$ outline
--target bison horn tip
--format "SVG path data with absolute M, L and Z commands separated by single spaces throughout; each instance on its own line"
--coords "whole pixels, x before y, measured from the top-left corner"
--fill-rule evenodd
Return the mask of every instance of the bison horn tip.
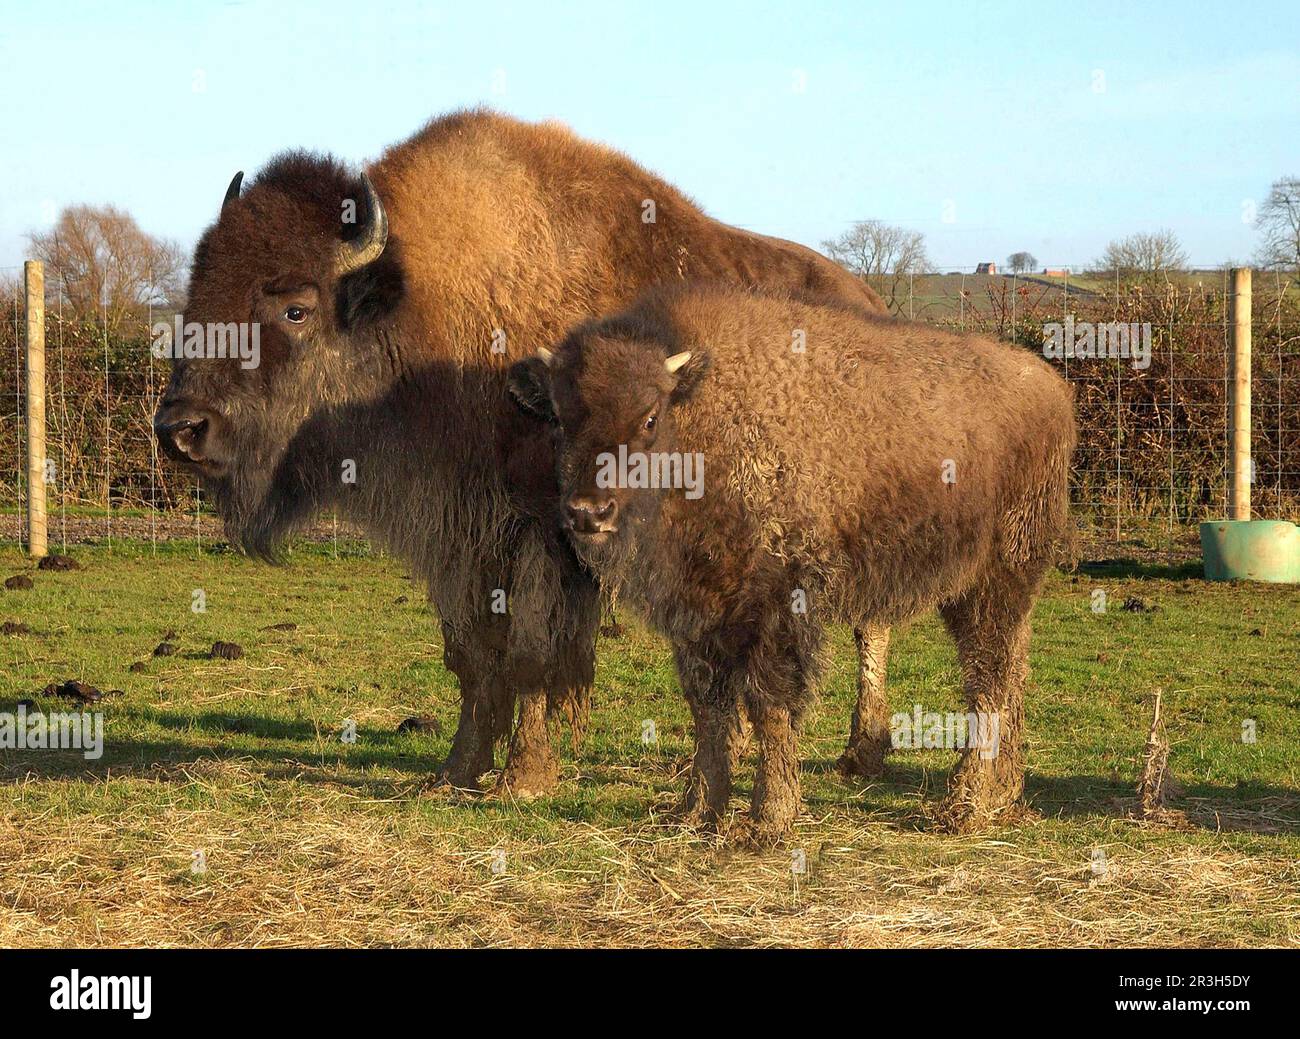
M 691 351 L 685 351 L 669 357 L 665 360 L 665 367 L 668 373 L 674 373 L 684 365 L 691 359 L 692 355 Z
M 536 352 L 537 357 L 549 368 L 554 360 L 554 354 L 549 350 L 543 347 L 539 347 Z
M 231 202 L 239 198 L 241 189 L 242 181 L 244 175 L 243 171 L 238 171 L 231 180 L 224 197 L 222 205 L 222 209 Z

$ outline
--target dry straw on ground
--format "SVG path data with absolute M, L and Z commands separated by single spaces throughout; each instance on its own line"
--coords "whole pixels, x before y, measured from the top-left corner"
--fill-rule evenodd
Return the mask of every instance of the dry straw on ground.
M 790 845 L 762 855 L 733 851 L 656 821 L 612 830 L 565 822 L 554 839 L 507 838 L 500 829 L 444 826 L 451 808 L 436 797 L 415 797 L 403 813 L 365 799 L 304 766 L 293 779 L 271 781 L 251 762 L 204 761 L 146 779 L 117 780 L 96 811 L 8 812 L 0 821 L 0 945 L 372 946 L 395 945 L 512 946 L 1112 946 L 1225 944 L 1267 920 L 1260 944 L 1300 944 L 1300 865 L 1280 857 L 1239 854 L 1226 846 L 1191 851 L 1177 836 L 1118 819 L 1108 823 L 1103 875 L 1089 868 L 1090 849 L 1042 839 L 1050 819 L 1020 831 L 960 839 L 913 832 L 837 807 L 821 819 L 802 821 Z M 256 827 L 231 817 L 234 801 L 256 808 Z M 148 814 L 132 809 L 133 792 L 154 800 Z M 195 849 L 204 850 L 207 873 L 190 872 Z M 493 852 L 504 852 L 504 873 L 492 874 Z M 792 871 L 795 850 L 803 850 L 806 872 Z M 158 808 L 159 783 L 171 800 Z

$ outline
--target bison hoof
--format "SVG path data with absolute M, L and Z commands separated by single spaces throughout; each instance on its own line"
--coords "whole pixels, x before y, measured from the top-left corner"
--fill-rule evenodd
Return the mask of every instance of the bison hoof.
M 431 789 L 448 790 L 458 790 L 476 792 L 481 790 L 479 778 L 486 769 L 482 770 L 446 765 L 435 774 L 428 785 Z
M 940 831 L 955 835 L 969 835 L 983 832 L 993 829 L 1027 824 L 1040 818 L 1039 814 L 1020 801 L 1011 801 L 998 804 L 957 798 L 951 795 L 943 800 L 933 813 L 934 822 Z
M 836 770 L 846 778 L 859 778 L 880 779 L 885 773 L 885 756 L 889 746 L 862 741 L 856 744 L 850 744 L 836 762 Z
M 720 804 L 710 804 L 707 795 L 701 784 L 691 783 L 676 806 L 668 813 L 668 817 L 682 827 L 708 834 L 716 834 L 721 832 L 722 828 L 721 822 L 726 813 L 725 800 Z
M 751 816 L 741 816 L 735 820 L 726 835 L 727 843 L 735 847 L 755 851 L 764 851 L 772 849 L 783 841 L 789 835 L 791 828 L 790 824 L 756 819 Z
M 516 768 L 508 766 L 499 779 L 495 791 L 498 796 L 508 796 L 517 800 L 531 800 L 551 794 L 559 784 L 559 767 L 553 762 L 544 765 Z

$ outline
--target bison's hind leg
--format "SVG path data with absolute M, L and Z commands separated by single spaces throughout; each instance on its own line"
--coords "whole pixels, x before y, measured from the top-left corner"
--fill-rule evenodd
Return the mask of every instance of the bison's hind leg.
M 1013 815 L 1024 789 L 1023 734 L 1023 693 L 1028 674 L 1029 615 L 1042 583 L 1044 566 L 1035 564 L 1012 570 L 998 570 L 963 597 L 940 606 L 940 612 L 956 642 L 963 675 L 967 707 L 973 718 L 968 721 L 967 744 L 950 779 L 948 795 L 937 811 L 938 823 L 952 832 L 973 832 Z
M 843 775 L 878 779 L 884 772 L 885 757 L 891 748 L 887 694 L 885 690 L 886 669 L 890 629 L 883 625 L 869 624 L 862 628 L 853 628 L 859 663 L 856 706 L 851 721 L 851 730 L 846 749 L 835 764 Z

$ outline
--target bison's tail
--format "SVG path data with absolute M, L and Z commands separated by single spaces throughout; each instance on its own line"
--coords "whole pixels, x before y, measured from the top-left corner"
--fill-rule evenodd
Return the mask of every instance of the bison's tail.
M 1001 552 L 1005 564 L 1018 568 L 1032 562 L 1049 565 L 1072 565 L 1077 556 L 1077 540 L 1070 514 L 1069 499 L 1069 469 L 1074 448 L 1073 423 L 1051 443 L 1038 473 L 1031 478 L 1023 495 L 1007 512 L 1004 522 Z

